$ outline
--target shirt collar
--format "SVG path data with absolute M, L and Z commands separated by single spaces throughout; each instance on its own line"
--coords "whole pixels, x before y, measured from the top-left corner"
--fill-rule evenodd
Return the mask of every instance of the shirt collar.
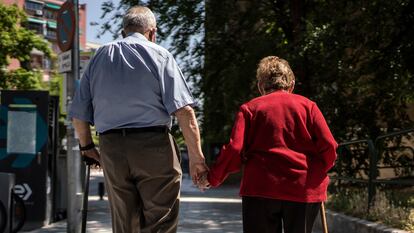
M 138 32 L 132 32 L 128 34 L 127 33 L 127 37 L 131 36 L 137 38 L 144 40 L 148 40 L 147 41 L 149 40 L 142 34 Z

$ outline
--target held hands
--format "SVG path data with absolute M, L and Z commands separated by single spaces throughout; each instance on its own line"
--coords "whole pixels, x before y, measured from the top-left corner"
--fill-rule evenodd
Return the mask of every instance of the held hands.
M 199 179 L 197 183 L 197 187 L 201 190 L 199 191 L 204 191 L 210 188 L 210 183 L 209 183 L 207 178 L 208 174 L 208 170 L 207 172 L 203 173 Z
M 207 179 L 208 171 L 209 171 L 208 167 L 203 160 L 203 162 L 192 162 L 190 159 L 190 174 L 192 178 L 193 184 L 197 186 L 202 192 L 210 187 L 210 185 Z

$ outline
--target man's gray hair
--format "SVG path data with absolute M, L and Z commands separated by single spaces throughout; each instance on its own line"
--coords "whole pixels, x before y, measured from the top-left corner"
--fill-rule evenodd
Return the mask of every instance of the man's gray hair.
M 128 29 L 129 30 L 137 31 L 143 33 L 144 33 L 150 29 L 156 27 L 156 21 L 155 17 L 153 13 L 149 8 L 141 6 L 134 6 L 127 11 L 123 18 L 123 26 L 124 30 Z

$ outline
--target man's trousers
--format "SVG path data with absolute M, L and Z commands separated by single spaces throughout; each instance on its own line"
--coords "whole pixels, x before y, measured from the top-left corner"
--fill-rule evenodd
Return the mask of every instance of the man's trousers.
M 130 133 L 125 135 L 116 133 L 110 134 L 100 135 L 100 144 L 101 164 L 104 170 L 105 184 L 108 194 L 110 204 L 112 220 L 113 233 L 175 233 L 177 229 L 179 206 L 179 195 L 182 171 L 180 165 L 180 156 L 175 142 L 170 134 L 166 132 L 140 132 L 138 133 Z
M 244 233 L 282 233 L 282 227 L 284 233 L 312 233 L 313 224 L 320 208 L 320 203 L 303 203 L 256 197 L 243 196 L 242 200 L 243 218 L 243 227 Z

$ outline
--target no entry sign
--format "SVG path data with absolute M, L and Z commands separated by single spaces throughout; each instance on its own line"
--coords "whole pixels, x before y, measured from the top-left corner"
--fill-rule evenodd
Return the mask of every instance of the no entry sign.
M 57 37 L 58 45 L 62 52 L 66 51 L 72 48 L 73 41 L 75 32 L 75 16 L 74 5 L 72 2 L 66 1 L 62 6 L 58 12 L 57 17 Z

